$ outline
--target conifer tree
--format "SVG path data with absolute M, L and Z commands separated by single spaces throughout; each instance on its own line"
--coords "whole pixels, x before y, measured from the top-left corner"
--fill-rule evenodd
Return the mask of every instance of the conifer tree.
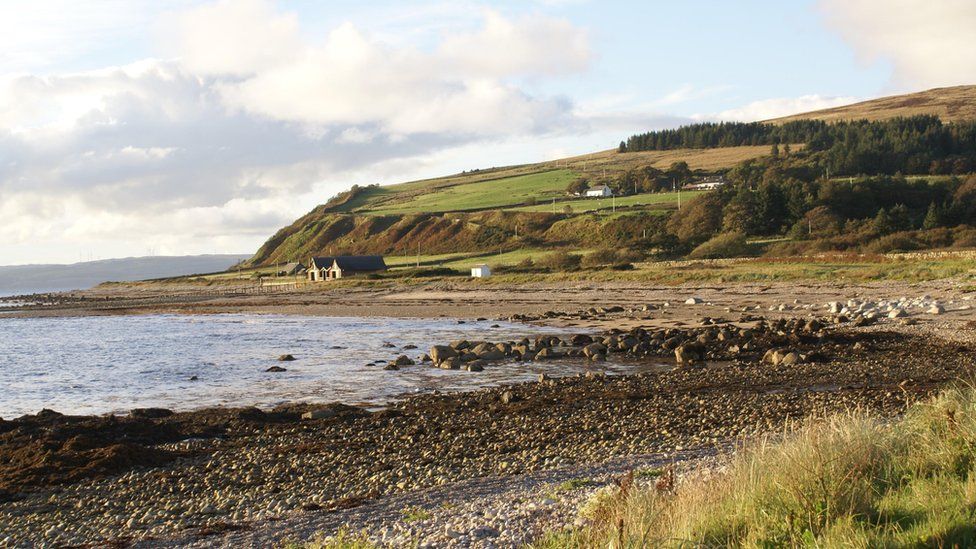
M 939 227 L 943 224 L 943 219 L 942 210 L 934 201 L 931 202 L 923 221 L 922 228 L 927 230 Z

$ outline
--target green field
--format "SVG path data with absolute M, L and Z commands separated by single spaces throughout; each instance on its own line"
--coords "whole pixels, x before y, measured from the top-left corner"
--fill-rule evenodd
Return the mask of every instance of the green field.
M 388 255 L 384 257 L 384 261 L 390 269 L 405 268 L 414 268 L 418 263 L 422 266 L 438 266 L 442 264 L 459 260 L 463 260 L 475 254 L 467 253 L 450 253 L 448 254 L 420 255 L 409 255 L 405 256 L 399 255 Z
M 675 192 L 669 193 L 650 193 L 618 197 L 614 199 L 608 198 L 581 198 L 568 200 L 556 201 L 555 206 L 556 213 L 562 213 L 567 205 L 571 207 L 574 213 L 581 213 L 618 208 L 642 208 L 658 206 L 658 209 L 669 209 L 677 205 L 679 198 L 683 202 L 689 201 L 696 196 L 709 191 L 687 191 L 679 193 Z M 506 210 L 536 212 L 551 212 L 553 208 L 553 202 L 546 204 L 505 208 Z
M 434 189 L 424 194 L 420 194 L 391 203 L 387 203 L 358 210 L 362 213 L 374 215 L 448 212 L 457 211 L 466 211 L 497 208 L 528 203 L 533 200 L 544 200 L 563 196 L 566 188 L 577 176 L 575 172 L 563 169 L 493 180 L 488 180 Z M 378 190 L 376 195 L 387 195 L 391 190 Z
M 420 256 L 420 265 L 428 267 L 443 267 L 461 271 L 466 271 L 475 265 L 484 263 L 492 267 L 514 265 L 526 259 L 531 259 L 535 260 L 553 251 L 540 248 L 521 248 L 521 249 L 504 252 L 481 254 L 449 254 Z M 417 263 L 417 256 L 410 257 L 398 256 L 386 256 L 385 261 L 392 270 L 414 268 Z M 586 254 L 589 250 L 582 249 L 569 251 L 574 254 Z

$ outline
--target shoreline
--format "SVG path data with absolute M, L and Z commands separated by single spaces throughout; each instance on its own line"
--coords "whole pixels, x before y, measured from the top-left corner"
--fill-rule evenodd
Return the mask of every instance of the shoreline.
M 0 524 L 11 525 L 0 540 L 76 544 L 111 541 L 150 543 L 201 537 L 209 543 L 238 531 L 254 532 L 265 545 L 276 539 L 277 518 L 335 513 L 419 489 L 497 475 L 508 478 L 566 467 L 580 467 L 636 455 L 723 447 L 734 441 L 777 430 L 799 419 L 859 407 L 889 416 L 956 379 L 976 372 L 976 357 L 968 347 L 901 331 L 887 323 L 869 328 L 819 328 L 805 319 L 764 321 L 757 333 L 707 321 L 693 327 L 661 329 L 659 337 L 701 342 L 701 359 L 713 362 L 687 365 L 666 371 L 617 376 L 588 375 L 550 379 L 465 392 L 415 395 L 374 412 L 343 404 L 282 406 L 267 413 L 254 408 L 212 409 L 172 414 L 158 410 L 141 410 L 134 416 L 60 417 L 49 413 L 0 423 L 0 446 L 22 467 L 0 467 Z M 790 364 L 766 363 L 767 351 L 785 346 L 810 359 Z M 618 352 L 629 353 L 643 342 L 665 345 L 655 332 L 629 332 L 639 336 Z M 748 341 L 754 345 L 736 359 L 714 362 Z M 622 344 L 628 331 L 607 331 Z
M 332 534 L 337 523 L 363 526 L 376 542 L 395 546 L 414 539 L 437 545 L 517 546 L 538 530 L 573 526 L 574 511 L 596 486 L 561 491 L 546 475 L 557 474 L 563 483 L 599 470 L 597 484 L 612 482 L 611 465 L 638 456 L 709 455 L 815 416 L 859 408 L 888 418 L 946 385 L 976 375 L 976 333 L 970 308 L 972 294 L 948 283 L 931 285 L 795 286 L 761 284 L 657 289 L 595 286 L 554 294 L 552 288 L 533 288 L 518 292 L 421 287 L 399 292 L 362 291 L 343 297 L 327 292 L 304 304 L 309 296 L 277 296 L 274 304 L 226 303 L 227 312 L 281 314 L 281 310 L 358 311 L 356 318 L 401 307 L 400 313 L 476 311 L 479 317 L 496 317 L 563 329 L 567 333 L 597 333 L 604 350 L 586 354 L 586 341 L 537 340 L 516 351 L 587 362 L 589 373 L 459 392 L 413 394 L 374 411 L 338 403 L 292 403 L 269 410 L 227 407 L 182 412 L 148 409 L 125 416 L 64 417 L 49 413 L 0 422 L 0 530 L 0 546 L 25 544 L 260 547 L 281 544 L 289 531 L 307 540 L 317 533 Z M 614 353 L 640 361 L 682 358 L 682 364 L 670 369 L 629 375 L 601 376 L 602 358 Z M 467 505 L 465 496 L 431 496 L 431 489 L 456 490 L 474 486 L 492 486 L 478 502 L 491 508 L 483 511 Z M 890 318 L 881 304 L 902 292 L 920 297 L 896 301 L 908 316 Z M 393 508 L 400 501 L 424 507 L 423 519 Z M 696 474 L 716 462 L 690 460 L 682 473 Z M 481 357 L 468 357 L 467 361 L 434 360 L 442 366 L 460 368 Z M 938 300 L 945 311 L 929 315 L 925 309 Z M 213 303 L 182 312 L 212 312 Z M 513 496 L 523 503 L 507 511 Z M 514 345 L 502 360 L 513 360 Z M 460 356 L 476 349 L 456 348 Z M 162 312 L 155 306 L 137 312 Z

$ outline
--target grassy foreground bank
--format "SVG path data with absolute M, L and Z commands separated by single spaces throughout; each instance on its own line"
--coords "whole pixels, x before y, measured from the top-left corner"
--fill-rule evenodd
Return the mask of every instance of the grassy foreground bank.
M 807 423 L 777 442 L 768 438 L 738 452 L 726 471 L 681 482 L 675 490 L 657 483 L 653 486 L 616 488 L 599 492 L 582 512 L 592 521 L 586 528 L 551 534 L 537 544 L 536 549 L 575 547 L 809 546 L 820 547 L 967 547 L 976 542 L 976 388 L 959 388 L 948 391 L 930 401 L 914 405 L 903 418 L 890 422 L 855 413 Z

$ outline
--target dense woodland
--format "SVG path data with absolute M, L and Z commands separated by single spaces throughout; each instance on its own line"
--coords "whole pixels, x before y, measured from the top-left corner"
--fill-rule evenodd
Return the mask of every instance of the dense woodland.
M 942 123 L 938 117 L 921 115 L 907 118 L 897 118 L 881 121 L 848 121 L 829 124 L 816 120 L 797 120 L 778 125 L 762 123 L 737 123 L 731 122 L 696 124 L 673 129 L 650 132 L 632 136 L 620 145 L 620 152 L 690 148 L 706 148 L 748 145 L 775 145 L 774 154 L 789 153 L 789 143 L 805 143 L 803 152 L 816 166 L 834 175 L 883 174 L 962 174 L 971 172 L 976 166 L 976 122 Z
M 746 254 L 745 238 L 759 236 L 789 236 L 789 242 L 772 247 L 769 252 L 775 255 L 815 251 L 858 251 L 881 252 L 955 246 L 976 246 L 976 175 L 909 178 L 902 175 L 877 175 L 828 180 L 815 175 L 817 170 L 801 160 L 771 156 L 760 160 L 743 162 L 727 174 L 733 185 L 695 198 L 688 205 L 672 215 L 657 237 L 664 248 L 675 254 L 690 252 L 694 255 L 715 257 Z M 695 254 L 696 247 L 716 238 L 703 252 Z

